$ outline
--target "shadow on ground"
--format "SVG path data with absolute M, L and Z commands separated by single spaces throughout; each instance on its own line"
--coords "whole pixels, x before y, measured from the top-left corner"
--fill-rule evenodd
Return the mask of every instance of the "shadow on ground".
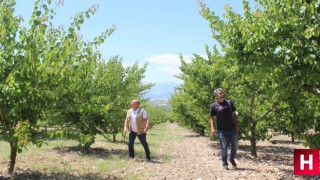
M 273 162 L 277 164 L 286 165 L 291 165 L 293 166 L 293 162 L 292 163 L 292 164 L 288 164 L 288 162 L 294 161 L 293 160 L 293 155 L 294 149 L 291 147 L 275 146 L 269 145 L 271 146 L 257 146 L 257 152 L 258 156 L 259 157 L 255 158 L 251 156 L 250 145 L 239 145 L 238 157 L 240 158 L 244 158 L 256 161 Z
M 205 137 L 209 137 L 205 135 L 194 134 L 196 135 L 184 135 L 184 137 L 191 138 Z
M 294 141 L 296 142 L 281 140 L 271 140 L 270 142 L 274 144 L 278 144 L 293 145 L 298 145 L 303 143 L 300 141 Z
M 255 158 L 251 155 L 250 145 L 242 145 L 240 141 L 239 144 L 237 155 L 238 158 L 242 158 L 249 159 L 255 161 L 273 161 L 277 163 L 278 164 L 289 165 L 285 162 L 289 160 L 291 161 L 293 160 L 293 156 L 294 148 L 292 147 L 281 146 L 281 142 L 274 145 L 271 144 L 267 146 L 261 146 L 257 145 L 257 152 L 258 156 L 259 157 Z M 220 145 L 217 141 L 210 144 L 210 147 L 214 149 L 219 149 L 220 151 Z M 228 148 L 230 151 L 230 146 Z M 282 161 L 285 160 L 287 160 L 286 161 Z
M 293 174 L 293 161 L 294 147 L 283 146 L 285 145 L 283 144 L 290 144 L 294 145 L 297 143 L 294 143 L 286 141 L 277 141 L 277 143 L 275 144 L 271 144 L 267 146 L 263 146 L 257 145 L 257 152 L 258 156 L 259 157 L 255 158 L 251 156 L 250 145 L 242 145 L 240 141 L 237 154 L 237 159 L 245 159 L 251 161 L 255 163 L 265 163 L 271 165 L 275 167 L 280 167 L 280 165 L 285 166 L 292 167 L 292 170 L 285 169 L 281 168 L 278 169 L 289 176 Z M 216 141 L 210 144 L 211 149 L 216 149 L 220 151 L 220 146 L 219 142 Z M 228 153 L 230 153 L 230 145 L 228 148 Z
M 37 180 L 46 180 L 65 179 L 71 180 L 86 179 L 95 179 L 100 180 L 104 179 L 109 180 L 118 179 L 122 179 L 121 177 L 117 177 L 112 175 L 107 175 L 104 177 L 97 176 L 96 174 L 92 173 L 87 174 L 78 176 L 61 172 L 51 174 L 47 174 L 39 172 L 33 171 L 26 171 L 22 172 L 18 172 L 14 174 L 16 175 L 10 176 L 4 176 L 0 175 L 0 180 L 24 180 L 28 179 Z
M 80 154 L 84 156 L 88 156 L 101 159 L 105 159 L 111 156 L 118 156 L 121 158 L 126 157 L 127 155 L 127 150 L 119 149 L 115 149 L 97 148 L 89 148 L 91 149 L 87 151 L 82 148 L 78 146 L 69 146 L 65 147 L 57 147 L 53 148 L 56 152 L 60 154 L 69 153 L 76 153 Z
M 58 147 L 52 148 L 59 154 L 63 154 L 67 153 L 71 154 L 75 153 L 79 154 L 83 156 L 88 156 L 92 158 L 102 159 L 106 159 L 112 156 L 118 156 L 120 159 L 125 158 L 129 158 L 128 155 L 128 150 L 120 149 L 116 149 L 96 148 L 92 148 L 88 151 L 85 151 L 84 149 L 77 146 L 68 146 L 66 147 Z M 169 160 L 171 158 L 170 157 L 164 154 L 154 154 L 151 152 L 152 163 L 155 164 L 162 164 L 164 159 L 165 160 Z M 146 153 L 142 150 L 143 151 L 137 151 L 136 149 L 136 154 L 135 159 L 138 161 L 142 162 L 146 161 L 145 154 Z
M 311 180 L 315 180 L 319 179 L 319 176 L 305 175 L 301 176 L 303 175 L 298 176 L 300 175 L 296 175 L 294 176 L 300 179 Z M 294 174 L 293 169 L 292 170 L 284 169 L 280 168 L 280 172 L 281 171 L 289 175 L 290 175 Z

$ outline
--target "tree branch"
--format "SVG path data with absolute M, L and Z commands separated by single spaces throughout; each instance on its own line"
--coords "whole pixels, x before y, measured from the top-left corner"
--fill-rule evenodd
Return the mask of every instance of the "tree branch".
M 249 116 L 252 121 L 253 120 L 253 116 L 254 106 L 254 99 L 255 97 L 253 93 L 251 96 L 250 107 L 249 112 Z
M 308 92 L 316 96 L 320 97 L 320 93 L 318 92 L 316 91 L 318 90 L 313 90 L 315 89 L 311 86 L 306 84 L 303 84 L 301 87 L 303 90 Z M 315 88 L 318 89 L 320 88 Z
M 8 129 L 8 122 L 7 122 L 4 114 L 2 108 L 1 104 L 0 107 L 0 121 L 2 122 L 3 126 L 4 127 Z
M 262 115 L 261 116 L 258 120 L 257 118 L 257 121 L 255 122 L 257 122 L 264 118 L 276 108 L 276 106 L 277 106 L 281 103 L 279 102 L 275 102 L 269 110 L 267 111 Z

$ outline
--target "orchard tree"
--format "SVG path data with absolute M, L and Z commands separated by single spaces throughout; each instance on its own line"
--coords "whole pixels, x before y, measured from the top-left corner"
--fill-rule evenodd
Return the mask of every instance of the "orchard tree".
M 242 91 L 235 90 L 230 94 L 243 94 L 237 98 L 241 100 L 241 96 L 249 99 L 240 101 L 240 108 L 250 122 L 251 140 L 252 155 L 256 156 L 256 141 L 255 137 L 257 125 L 262 124 L 270 113 L 277 108 L 280 104 L 288 101 L 298 93 L 304 93 L 303 90 L 319 96 L 317 89 L 319 84 L 318 45 L 314 38 L 307 40 L 309 36 L 317 36 L 318 31 L 314 27 L 318 25 L 319 17 L 315 9 L 318 9 L 319 3 L 315 1 L 301 2 L 280 0 L 276 1 L 257 1 L 259 7 L 252 11 L 249 7 L 249 3 L 243 0 L 244 12 L 244 16 L 237 14 L 227 5 L 226 8 L 225 20 L 223 20 L 210 11 L 201 1 L 200 5 L 202 9 L 201 13 L 210 23 L 213 33 L 213 38 L 219 42 L 225 54 L 224 57 L 238 68 L 239 76 L 241 72 L 240 87 L 234 88 Z M 305 31 L 304 35 L 301 31 Z
M 158 106 L 154 105 L 149 105 L 145 106 L 145 108 L 148 114 L 148 116 L 150 119 L 150 123 L 149 127 L 151 128 L 159 124 L 164 123 L 166 122 L 167 114 L 165 111 Z
M 181 89 L 183 88 L 177 88 L 175 91 L 174 95 L 171 97 L 170 102 L 170 103 L 172 107 L 173 115 L 175 122 L 176 122 L 181 125 L 185 126 L 192 129 L 193 131 L 197 132 L 198 123 L 194 118 L 191 113 L 192 105 L 192 103 L 188 101 L 188 94 L 184 93 L 185 92 Z
M 102 78 L 99 74 L 105 66 L 102 66 L 97 59 L 90 59 L 82 58 L 83 62 L 74 65 L 69 69 L 67 79 L 63 82 L 69 86 L 62 87 L 59 98 L 59 104 L 54 115 L 57 118 L 50 118 L 55 120 L 50 124 L 61 125 L 62 130 L 52 133 L 51 137 L 56 138 L 61 137 L 77 140 L 82 147 L 82 144 L 87 151 L 93 142 L 94 144 L 95 135 L 101 133 L 99 127 L 106 127 L 106 121 L 103 121 L 103 112 L 109 109 L 110 103 L 107 99 L 105 89 L 101 89 L 98 83 L 101 83 Z
M 111 134 L 113 142 L 117 141 L 116 140 L 116 135 L 123 132 L 123 125 L 126 114 L 126 111 L 130 108 L 129 103 L 133 99 L 140 99 L 144 101 L 143 97 L 147 90 L 151 88 L 154 84 L 143 84 L 141 80 L 145 77 L 145 73 L 147 68 L 147 64 L 145 64 L 140 67 L 138 63 L 136 63 L 126 68 L 122 64 L 122 59 L 107 63 L 108 69 L 104 76 L 105 82 L 104 88 L 108 91 L 107 98 L 108 96 L 108 102 L 112 102 L 112 106 L 108 110 L 105 117 L 108 121 L 108 134 Z
M 268 127 L 273 130 L 287 134 L 291 136 L 293 143 L 297 139 L 303 139 L 307 140 L 305 144 L 311 148 L 317 148 L 318 140 L 317 138 L 313 138 L 313 134 L 309 134 L 311 127 L 316 126 L 314 127 L 319 127 L 319 107 L 314 105 L 316 105 L 316 99 L 311 98 L 314 96 L 311 94 L 297 94 L 297 96 L 293 96 L 288 102 L 282 104 L 278 109 L 274 111 L 269 123 L 268 124 Z M 318 131 L 310 131 L 314 133 Z
M 320 2 L 316 0 L 289 1 L 281 0 L 275 1 L 257 1 L 265 11 L 260 10 L 262 13 L 260 19 L 254 23 L 250 24 L 250 28 L 253 32 L 250 38 L 247 48 L 248 50 L 257 49 L 260 44 L 268 45 L 274 47 L 274 57 L 272 61 L 265 59 L 258 60 L 263 64 L 267 64 L 272 71 L 272 75 L 273 81 L 283 88 L 281 95 L 289 100 L 293 97 L 288 97 L 289 92 L 294 92 L 293 96 L 299 96 L 308 100 L 305 104 L 305 112 L 298 111 L 293 119 L 314 116 L 306 119 L 306 124 L 310 124 L 309 128 L 314 132 L 310 134 L 307 132 L 299 135 L 306 140 L 309 147 L 316 148 L 320 147 L 319 115 L 320 99 L 320 36 L 320 32 L 319 28 L 320 22 Z M 252 27 L 257 23 L 265 25 L 262 31 Z
M 99 59 L 94 59 L 89 61 L 85 61 L 81 66 L 75 66 L 75 70 L 70 71 L 69 78 L 65 83 L 74 85 L 71 87 L 67 87 L 66 94 L 61 94 L 61 101 L 63 104 L 63 109 L 59 110 L 56 123 L 61 126 L 61 130 L 57 131 L 52 134 L 52 137 L 57 138 L 67 138 L 77 140 L 82 147 L 87 151 L 89 150 L 91 145 L 95 142 L 95 136 L 99 134 L 107 137 L 111 134 L 115 143 L 117 134 L 123 130 L 123 119 L 130 101 L 135 98 L 139 98 L 143 96 L 144 92 L 152 86 L 152 84 L 146 84 L 142 85 L 141 81 L 146 70 L 146 65 L 139 67 L 138 63 L 135 64 L 126 68 L 122 64 L 122 59 L 117 56 L 111 58 L 107 61 Z M 94 57 L 100 57 L 99 55 Z
M 208 119 L 210 110 L 210 106 L 215 100 L 213 92 L 214 88 L 223 87 L 230 93 L 229 98 L 233 100 L 241 114 L 239 121 L 242 129 L 241 134 L 241 138 L 252 140 L 252 151 L 256 153 L 256 142 L 267 138 L 266 134 L 267 128 L 264 121 L 260 118 L 258 113 L 263 115 L 259 115 L 264 117 L 271 111 L 264 112 L 265 105 L 269 99 L 268 97 L 264 95 L 264 85 L 259 90 L 256 85 L 257 85 L 258 81 L 251 80 L 251 82 L 242 75 L 235 61 L 230 58 L 224 57 L 219 54 L 215 47 L 212 53 L 206 47 L 208 59 L 196 55 L 191 63 L 185 63 L 182 59 L 182 64 L 180 68 L 182 73 L 179 77 L 185 82 L 176 92 L 176 93 L 171 100 L 171 104 L 175 113 L 180 115 L 177 118 L 178 122 L 182 122 L 191 127 L 195 131 L 204 134 L 205 129 L 210 128 Z M 251 104 L 248 100 L 252 95 L 256 95 L 257 102 L 265 102 L 258 105 Z M 256 109 L 256 114 L 253 113 L 253 109 Z
M 112 28 L 103 33 L 92 42 L 84 42 L 79 35 L 79 31 L 84 19 L 95 13 L 96 7 L 94 6 L 87 11 L 76 15 L 69 28 L 65 30 L 61 27 L 55 27 L 51 24 L 55 14 L 54 8 L 50 9 L 51 5 L 51 0 L 45 1 L 36 0 L 28 27 L 21 26 L 22 18 L 14 15 L 14 6 L 16 2 L 13 0 L 0 0 L 0 7 L 0 95 L 0 127 L 2 131 L 4 140 L 10 144 L 10 163 L 8 171 L 11 175 L 14 170 L 17 154 L 30 143 L 41 146 L 43 142 L 41 138 L 45 132 L 38 124 L 43 118 L 44 113 L 48 110 L 60 108 L 58 101 L 61 93 L 67 94 L 65 86 L 73 86 L 69 84 L 64 84 L 65 79 L 72 78 L 67 76 L 69 71 L 77 64 L 81 64 L 83 58 L 89 61 L 93 55 L 93 48 L 103 42 L 105 38 L 113 32 L 114 28 Z
M 222 82 L 224 76 L 224 72 L 218 67 L 221 61 L 221 57 L 215 47 L 211 53 L 207 45 L 206 48 L 206 53 L 207 59 L 201 56 L 195 54 L 194 57 L 190 63 L 185 62 L 181 55 L 181 66 L 180 68 L 182 72 L 179 78 L 185 82 L 180 88 L 183 90 L 185 101 L 189 102 L 189 115 L 193 119 L 191 124 L 193 129 L 201 135 L 205 135 L 205 129 L 210 127 L 208 121 L 208 114 L 210 110 L 210 105 L 214 102 L 215 98 L 213 93 L 214 87 L 219 87 Z M 216 69 L 216 71 L 212 71 L 212 69 Z

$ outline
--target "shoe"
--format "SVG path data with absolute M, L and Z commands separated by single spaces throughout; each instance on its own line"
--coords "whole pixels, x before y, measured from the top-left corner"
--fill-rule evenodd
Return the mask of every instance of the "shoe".
M 224 171 L 225 170 L 229 170 L 228 166 L 223 166 Z
M 232 166 L 236 168 L 237 166 L 236 161 L 235 163 L 234 159 L 228 161 L 232 164 Z
M 152 162 L 151 158 L 147 158 L 147 162 Z

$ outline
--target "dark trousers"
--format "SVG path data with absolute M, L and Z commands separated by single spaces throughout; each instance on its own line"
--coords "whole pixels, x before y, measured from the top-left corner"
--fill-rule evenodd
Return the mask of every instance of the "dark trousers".
M 150 159 L 150 152 L 146 139 L 146 133 L 138 135 L 137 134 L 136 132 L 131 131 L 129 134 L 129 141 L 128 145 L 129 149 L 129 156 L 132 158 L 134 158 L 135 154 L 134 149 L 134 142 L 136 138 L 137 135 L 139 139 L 139 140 L 143 146 L 146 154 L 146 157 L 149 161 Z
M 221 150 L 221 157 L 223 166 L 228 166 L 227 158 L 228 158 L 227 152 L 227 148 L 230 143 L 231 143 L 231 152 L 229 158 L 229 160 L 234 160 L 238 147 L 238 135 L 236 131 L 237 130 L 218 130 L 218 137 L 220 142 Z

